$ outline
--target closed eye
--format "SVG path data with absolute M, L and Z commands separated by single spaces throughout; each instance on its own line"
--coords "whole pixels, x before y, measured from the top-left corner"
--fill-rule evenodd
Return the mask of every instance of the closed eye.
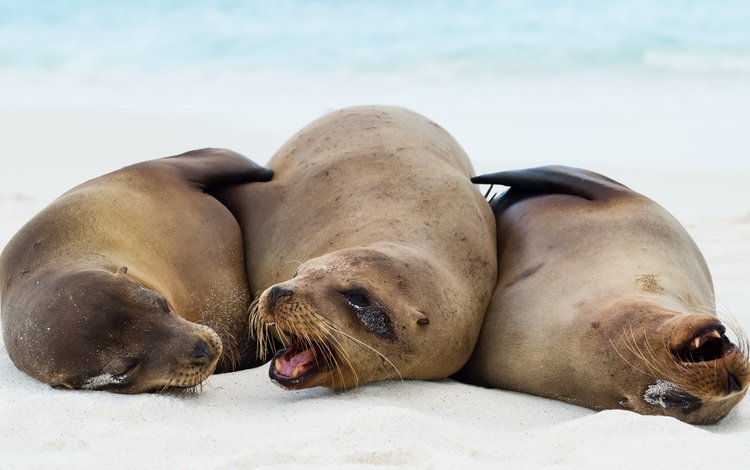
M 113 367 L 113 371 L 103 373 L 97 376 L 90 377 L 83 381 L 79 388 L 91 390 L 104 390 L 115 389 L 123 386 L 131 382 L 131 376 L 136 370 L 140 364 L 138 360 L 134 358 L 123 358 L 118 360 L 117 367 Z
M 139 364 L 139 361 L 135 358 L 122 358 L 120 361 L 120 367 L 116 369 L 112 375 L 114 377 L 121 378 L 123 379 L 134 372 L 136 368 Z

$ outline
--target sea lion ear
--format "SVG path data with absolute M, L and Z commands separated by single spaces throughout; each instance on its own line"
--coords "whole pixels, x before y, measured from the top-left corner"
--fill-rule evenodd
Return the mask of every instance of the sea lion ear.
M 126 275 L 128 271 L 128 268 L 125 266 L 119 267 L 116 273 L 118 275 Z
M 430 322 L 429 318 L 423 313 L 415 309 L 413 310 L 412 311 L 412 317 L 416 324 L 421 325 L 428 325 Z

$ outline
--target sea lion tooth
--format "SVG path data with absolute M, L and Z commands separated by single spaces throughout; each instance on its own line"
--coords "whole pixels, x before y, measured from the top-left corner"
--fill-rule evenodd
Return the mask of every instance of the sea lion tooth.
M 713 330 L 711 334 L 712 337 L 716 338 L 720 338 L 723 336 L 717 330 Z
M 692 349 L 697 349 L 702 345 L 701 340 L 704 337 L 695 337 L 692 343 Z

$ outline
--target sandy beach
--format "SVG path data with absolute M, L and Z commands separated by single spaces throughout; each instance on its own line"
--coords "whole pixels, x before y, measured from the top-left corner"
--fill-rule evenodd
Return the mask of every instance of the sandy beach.
M 106 6 L 71 2 L 0 3 L 0 53 L 0 249 L 20 227 L 56 197 L 79 183 L 132 163 L 205 147 L 229 147 L 263 164 L 297 129 L 332 109 L 359 104 L 400 105 L 426 115 L 448 130 L 465 149 L 478 173 L 557 163 L 596 170 L 656 200 L 683 223 L 702 251 L 714 277 L 718 311 L 750 331 L 750 135 L 750 54 L 747 29 L 750 9 L 745 2 L 730 0 L 724 5 L 682 1 L 629 3 L 615 1 L 529 2 L 411 2 L 402 11 L 400 2 L 302 2 L 292 0 L 215 5 L 204 2 L 108 2 Z M 0 469 L 70 467 L 126 469 L 137 468 L 465 468 L 470 465 L 516 468 L 742 468 L 750 456 L 750 400 L 746 399 L 717 426 L 691 426 L 671 418 L 642 416 L 624 411 L 597 412 L 564 403 L 506 391 L 482 389 L 450 381 L 378 383 L 340 394 L 324 389 L 286 392 L 269 381 L 267 367 L 211 377 L 196 393 L 124 396 L 101 392 L 53 390 L 18 371 L 0 345 Z
M 48 468 L 59 464 L 124 468 L 136 466 L 194 468 L 230 468 L 307 466 L 358 466 L 461 467 L 473 464 L 520 467 L 631 468 L 638 466 L 674 468 L 690 465 L 734 465 L 750 456 L 750 402 L 744 401 L 718 426 L 692 427 L 671 418 L 646 417 L 620 411 L 595 412 L 563 403 L 506 391 L 482 389 L 449 381 L 383 383 L 340 394 L 321 389 L 287 393 L 269 381 L 266 367 L 211 377 L 196 394 L 121 396 L 98 392 L 56 391 L 22 374 L 12 364 L 3 348 L 0 352 L 0 468 Z M 4 245 L 21 225 L 51 200 L 49 194 L 133 161 L 178 152 L 210 141 L 259 155 L 281 143 L 259 139 L 257 152 L 245 150 L 254 137 L 237 129 L 187 127 L 178 130 L 136 117 L 74 118 L 65 121 L 64 133 L 52 123 L 61 117 L 39 114 L 16 122 L 16 135 L 29 135 L 41 128 L 68 138 L 51 145 L 43 139 L 29 139 L 31 147 L 16 145 L 15 152 L 28 154 L 28 159 L 44 159 L 56 144 L 61 147 L 43 170 L 27 160 L 17 172 L 20 188 L 0 194 L 0 245 Z M 750 301 L 745 282 L 750 276 L 750 212 L 746 172 L 653 169 L 625 168 L 608 174 L 657 200 L 678 216 L 699 244 L 713 272 L 720 312 L 734 316 L 746 328 L 750 327 Z M 108 141 L 126 124 L 132 136 L 110 152 Z M 490 163 L 482 159 L 485 170 L 491 172 Z M 92 140 L 80 137 L 92 131 Z

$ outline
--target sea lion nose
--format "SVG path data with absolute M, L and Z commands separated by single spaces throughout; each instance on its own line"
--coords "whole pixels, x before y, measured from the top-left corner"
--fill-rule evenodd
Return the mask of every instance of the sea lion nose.
M 211 357 L 209 352 L 207 343 L 201 339 L 197 344 L 192 353 L 192 358 L 199 361 L 207 360 L 210 361 Z
M 728 393 L 730 394 L 736 392 L 738 392 L 742 390 L 742 385 L 739 381 L 735 375 L 730 372 L 728 374 Z
M 276 305 L 279 299 L 283 297 L 289 297 L 293 295 L 293 291 L 276 286 L 272 286 L 270 293 L 272 305 Z

